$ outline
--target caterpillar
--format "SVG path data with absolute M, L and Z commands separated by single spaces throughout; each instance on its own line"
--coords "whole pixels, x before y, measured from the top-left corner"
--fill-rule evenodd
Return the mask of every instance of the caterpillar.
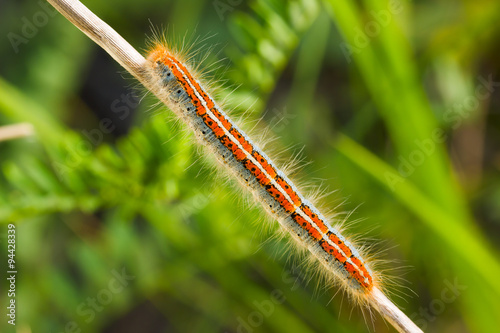
M 191 128 L 199 142 L 208 148 L 214 155 L 244 187 L 248 188 L 255 198 L 264 208 L 298 243 L 302 245 L 355 294 L 365 294 L 370 292 L 377 281 L 374 274 L 355 246 L 350 242 L 333 226 L 329 222 L 313 204 L 303 196 L 289 178 L 276 165 L 228 116 L 217 104 L 200 82 L 182 61 L 170 50 L 162 44 L 157 43 L 148 54 L 146 68 L 151 82 L 160 93 L 158 97 L 181 119 Z

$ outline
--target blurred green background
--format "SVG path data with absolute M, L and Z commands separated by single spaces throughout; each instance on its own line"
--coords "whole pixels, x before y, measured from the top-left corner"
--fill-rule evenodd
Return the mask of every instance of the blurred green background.
M 349 235 L 359 235 L 373 245 L 373 256 L 383 260 L 394 301 L 426 332 L 494 332 L 500 325 L 500 265 L 497 245 L 500 239 L 500 92 L 500 2 L 494 0 L 464 1 L 366 1 L 262 0 L 169 1 L 91 0 L 83 2 L 142 52 L 152 26 L 167 30 L 167 37 L 181 45 L 183 37 L 196 42 L 201 57 L 211 50 L 203 64 L 218 84 L 217 96 L 251 128 L 258 119 L 276 139 L 270 144 L 286 161 L 300 151 L 304 162 L 294 178 L 334 191 L 323 200 L 324 207 L 341 212 L 352 211 Z M 2 280 L 0 332 L 369 332 L 394 332 L 383 320 L 352 307 L 342 294 L 319 279 L 283 240 L 274 238 L 277 222 L 267 220 L 263 213 L 203 161 L 191 135 L 149 97 L 119 65 L 43 1 L 0 1 L 0 60 L 0 125 L 31 122 L 36 132 L 30 137 L 0 142 L 0 264 Z M 7 223 L 16 224 L 17 306 L 16 327 L 7 324 Z

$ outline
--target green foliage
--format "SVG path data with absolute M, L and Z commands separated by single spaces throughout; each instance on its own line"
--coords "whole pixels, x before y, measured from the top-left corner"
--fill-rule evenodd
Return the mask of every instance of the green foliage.
M 350 226 L 347 232 L 386 241 L 374 247 L 375 256 L 392 261 L 383 268 L 404 279 L 388 289 L 400 296 L 393 299 L 428 332 L 492 332 L 499 326 L 500 301 L 498 244 L 500 183 L 498 172 L 498 86 L 483 83 L 499 79 L 498 50 L 500 7 L 495 1 L 465 2 L 458 11 L 454 2 L 345 1 L 261 0 L 247 2 L 227 1 L 89 1 L 85 4 L 141 50 L 151 21 L 154 26 L 168 26 L 174 40 L 199 32 L 217 33 L 202 44 L 222 45 L 222 51 L 210 57 L 226 56 L 223 93 L 233 91 L 228 104 L 238 113 L 246 112 L 249 123 L 262 117 L 279 138 L 273 145 L 302 147 L 305 158 L 315 163 L 301 166 L 298 176 L 340 191 L 326 198 L 332 210 L 344 196 L 350 198 L 339 210 L 351 211 L 364 202 L 350 218 L 363 220 Z M 8 222 L 16 225 L 18 327 L 37 332 L 70 332 L 75 325 L 83 332 L 113 331 L 194 332 L 246 331 L 260 332 L 364 332 L 369 330 L 358 308 L 350 317 L 351 305 L 309 271 L 283 240 L 266 240 L 274 235 L 261 211 L 236 194 L 239 190 L 216 175 L 214 164 L 203 159 L 190 134 L 160 107 L 151 111 L 152 97 L 142 100 L 130 130 L 120 137 L 116 130 L 107 135 L 84 95 L 92 62 L 98 62 L 96 46 L 58 14 L 36 29 L 37 33 L 15 48 L 4 41 L 0 51 L 4 65 L 0 70 L 0 124 L 30 122 L 36 130 L 33 137 L 0 142 L 0 223 L 2 272 L 7 271 L 5 241 Z M 43 8 L 37 3 L 22 6 L 12 3 L 2 13 L 1 31 L 22 34 L 23 15 L 29 20 Z M 93 96 L 121 100 L 112 87 Z M 449 300 L 449 282 L 465 286 Z M 379 317 L 373 324 L 377 332 L 391 331 Z M 127 87 L 134 83 L 114 75 L 115 86 Z M 131 277 L 116 288 L 116 276 L 124 271 Z M 86 134 L 99 129 L 99 144 L 94 144 Z M 100 302 L 95 309 L 87 302 L 93 298 Z M 12 329 L 2 320 L 0 331 Z M 122 70 L 114 63 L 111 72 Z M 413 267 L 393 271 L 395 266 Z M 2 295 L 3 310 L 8 299 Z

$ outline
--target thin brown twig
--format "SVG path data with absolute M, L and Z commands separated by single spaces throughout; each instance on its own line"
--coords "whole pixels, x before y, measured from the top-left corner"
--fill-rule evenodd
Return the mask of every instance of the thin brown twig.
M 78 28 L 105 50 L 122 66 L 135 77 L 148 89 L 154 94 L 158 95 L 153 86 L 149 85 L 145 78 L 143 69 L 146 62 L 143 56 L 136 51 L 130 44 L 108 25 L 77 0 L 46 0 L 53 6 L 64 16 Z M 374 308 L 390 323 L 400 332 L 409 333 L 421 333 L 422 331 L 393 303 L 376 287 L 370 292 L 369 301 Z
M 17 123 L 19 124 L 7 125 L 0 127 L 0 141 L 5 141 L 17 138 L 25 137 L 30 136 L 34 134 L 34 131 L 33 126 L 29 123 Z

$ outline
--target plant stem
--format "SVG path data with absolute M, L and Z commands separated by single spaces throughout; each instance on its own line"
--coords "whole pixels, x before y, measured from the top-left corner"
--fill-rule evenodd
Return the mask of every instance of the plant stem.
M 156 88 L 148 84 L 143 70 L 146 60 L 124 39 L 115 31 L 80 2 L 75 0 L 48 0 L 58 11 L 96 43 L 109 53 L 114 59 L 136 78 L 148 89 L 154 94 L 158 95 Z M 411 320 L 378 289 L 374 288 L 367 297 L 374 308 L 389 322 L 400 332 L 409 333 L 417 333 L 422 332 Z

